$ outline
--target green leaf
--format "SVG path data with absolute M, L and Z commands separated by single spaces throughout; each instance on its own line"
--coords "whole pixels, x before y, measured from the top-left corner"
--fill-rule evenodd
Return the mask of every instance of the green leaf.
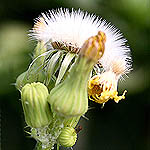
M 61 81 L 64 76 L 65 73 L 68 68 L 68 67 L 70 64 L 72 60 L 75 56 L 75 54 L 71 53 L 67 53 L 61 65 L 61 67 L 59 71 L 58 77 L 56 81 L 56 85 Z

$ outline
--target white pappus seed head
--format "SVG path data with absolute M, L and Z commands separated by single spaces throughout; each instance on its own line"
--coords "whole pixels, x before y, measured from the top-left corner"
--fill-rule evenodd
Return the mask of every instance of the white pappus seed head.
M 73 9 L 70 12 L 69 9 L 63 9 L 62 8 L 55 10 L 51 10 L 46 13 L 42 13 L 35 21 L 35 24 L 33 28 L 30 32 L 29 36 L 34 40 L 54 43 L 54 42 L 63 43 L 63 45 L 69 47 L 67 46 L 80 50 L 83 44 L 89 37 L 94 36 L 100 31 L 105 33 L 106 37 L 105 47 L 104 54 L 99 61 L 99 62 L 103 67 L 105 71 L 109 71 L 110 70 L 120 76 L 121 75 L 128 73 L 131 69 L 131 61 L 130 50 L 128 46 L 126 44 L 127 40 L 123 37 L 122 33 L 113 25 L 105 20 L 92 14 L 88 14 L 87 12 L 84 12 L 79 9 L 77 11 Z

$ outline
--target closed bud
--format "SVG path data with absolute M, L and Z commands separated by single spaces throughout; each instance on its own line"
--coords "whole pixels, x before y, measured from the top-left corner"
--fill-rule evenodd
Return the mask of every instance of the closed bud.
M 66 117 L 75 117 L 80 116 L 86 113 L 88 109 L 88 102 L 87 85 L 90 73 L 93 68 L 93 67 L 98 60 L 103 54 L 104 50 L 105 36 L 102 32 L 98 32 L 98 35 L 95 36 L 88 39 L 83 45 L 79 54 L 79 57 L 72 69 L 70 73 L 63 82 L 52 89 L 50 94 L 48 100 L 53 110 L 54 111 L 59 115 Z
M 48 98 L 48 102 L 50 103 L 52 110 L 56 112 L 59 115 L 65 117 L 74 117 L 81 116 L 87 112 L 88 108 L 88 102 L 87 89 L 87 85 L 91 69 L 92 69 L 93 64 L 91 64 L 86 58 L 80 57 L 82 58 L 79 58 L 75 65 L 73 67 L 70 73 L 63 82 L 56 86 L 52 89 Z
M 49 107 L 47 100 L 48 94 L 49 94 L 48 91 L 47 87 L 43 84 L 38 82 L 39 83 L 35 83 L 27 84 L 22 88 L 21 95 L 22 104 L 24 112 L 26 124 L 34 128 L 38 128 L 43 127 L 51 123 L 52 119 L 52 114 Z
M 81 48 L 79 55 L 84 56 L 88 59 L 93 61 L 96 62 L 103 56 L 105 48 L 106 36 L 104 32 L 99 31 L 97 35 L 91 37 L 86 41 L 85 42 Z
M 58 141 L 61 146 L 68 147 L 72 147 L 75 143 L 77 139 L 77 134 L 74 128 L 70 127 L 64 127 L 61 132 L 61 133 L 58 138 Z

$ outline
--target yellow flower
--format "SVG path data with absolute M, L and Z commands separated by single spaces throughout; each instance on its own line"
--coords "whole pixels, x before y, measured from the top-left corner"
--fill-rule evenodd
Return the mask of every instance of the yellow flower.
M 88 91 L 89 99 L 101 104 L 105 103 L 106 102 L 110 99 L 114 99 L 114 100 L 117 104 L 121 99 L 125 99 L 125 94 L 127 91 L 125 90 L 122 95 L 123 96 L 118 96 L 117 87 L 118 79 L 116 75 L 116 74 L 111 71 L 107 71 L 109 72 L 105 72 L 100 75 L 96 75 L 91 78 L 88 83 Z

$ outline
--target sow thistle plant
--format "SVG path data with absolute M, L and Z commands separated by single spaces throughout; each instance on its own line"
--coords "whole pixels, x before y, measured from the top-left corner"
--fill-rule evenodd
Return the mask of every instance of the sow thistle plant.
M 103 19 L 79 10 L 75 11 L 76 10 L 69 11 L 69 9 L 61 9 L 48 11 L 47 13 L 42 13 L 35 21 L 34 27 L 30 31 L 30 38 L 37 41 L 37 45 L 33 53 L 33 60 L 29 66 L 28 70 L 23 73 L 17 78 L 16 85 L 17 89 L 21 92 L 21 99 L 26 123 L 30 130 L 29 134 L 37 141 L 36 150 L 49 150 L 54 149 L 54 145 L 57 145 L 58 150 L 60 146 L 67 147 L 71 147 L 75 145 L 78 132 L 77 125 L 80 119 L 88 110 L 88 99 L 103 105 L 109 100 L 114 100 L 117 104 L 121 99 L 125 99 L 126 89 L 120 97 L 117 90 L 118 81 L 131 70 L 131 61 L 130 50 L 126 43 L 127 41 L 119 30 L 115 26 Z

